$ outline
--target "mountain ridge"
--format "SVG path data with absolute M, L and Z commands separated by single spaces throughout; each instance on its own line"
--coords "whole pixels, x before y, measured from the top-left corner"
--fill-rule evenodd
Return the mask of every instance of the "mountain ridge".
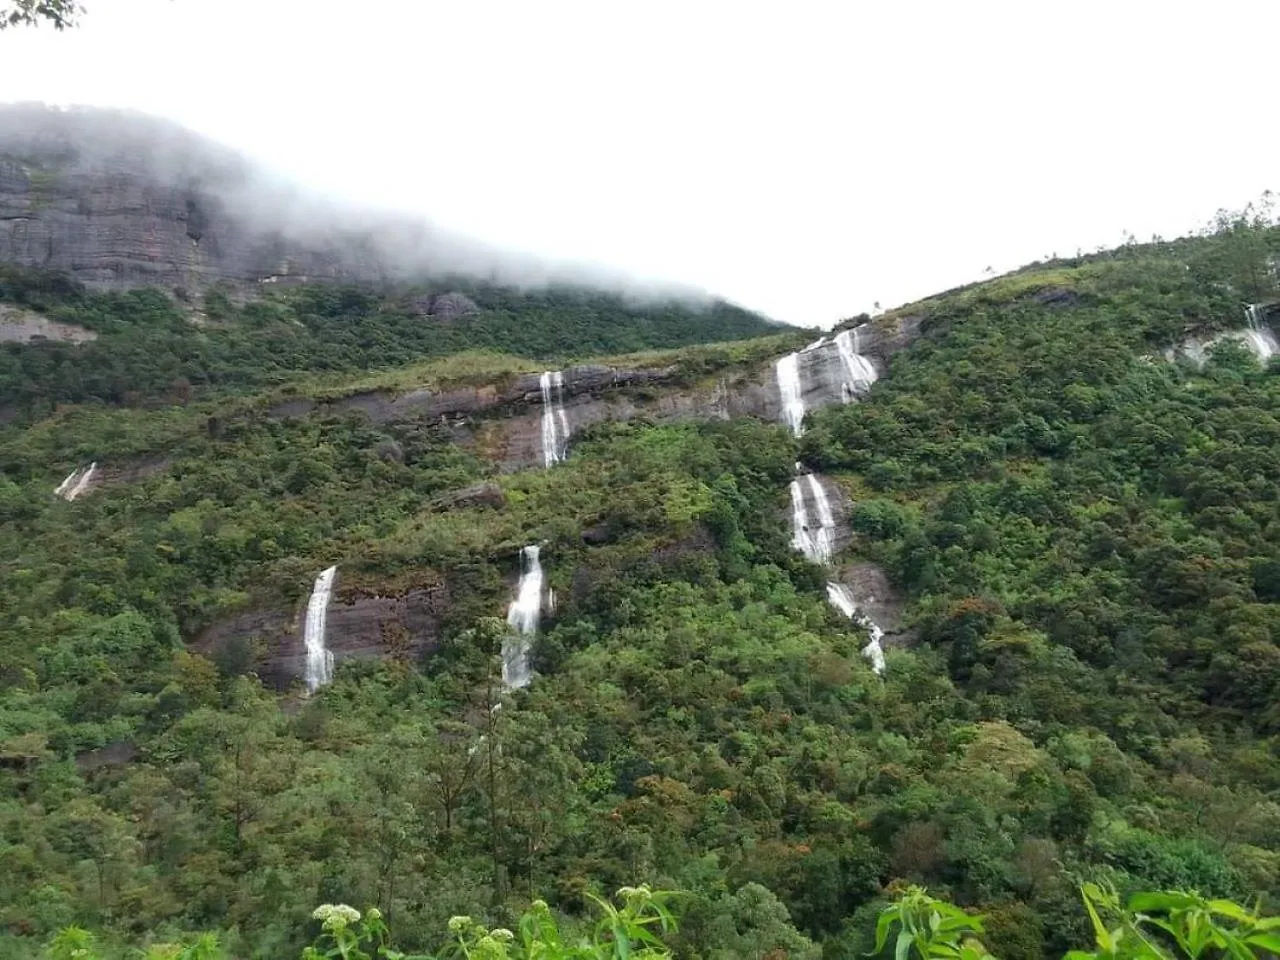
M 646 297 L 709 300 L 709 294 L 686 285 L 641 280 L 596 264 L 552 262 L 514 251 L 505 251 L 407 215 L 361 208 L 302 189 L 230 149 L 167 120 L 136 112 L 85 107 L 53 108 L 40 104 L 0 104 L 0 262 L 61 272 L 98 290 L 153 285 L 196 299 L 207 288 L 222 285 L 247 295 L 262 285 L 326 282 L 395 285 L 460 273 L 498 284 L 537 286 L 574 283 Z

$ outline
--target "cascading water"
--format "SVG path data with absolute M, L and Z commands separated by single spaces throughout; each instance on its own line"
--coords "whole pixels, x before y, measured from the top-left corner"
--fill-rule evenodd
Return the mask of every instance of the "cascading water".
M 1246 343 L 1265 367 L 1280 348 L 1275 336 L 1265 323 L 1262 306 L 1258 304 L 1251 304 L 1246 307 L 1246 316 L 1247 326 L 1244 332 Z
M 842 402 L 848 403 L 858 394 L 865 393 L 878 378 L 878 374 L 871 362 L 858 352 L 859 327 L 854 329 L 842 331 L 836 336 L 834 341 L 844 368 L 846 376 L 842 386 Z
M 859 352 L 859 328 L 842 331 L 830 339 L 823 337 L 799 351 L 780 358 L 775 365 L 782 418 L 796 437 L 803 434 L 803 422 L 806 411 L 806 385 L 815 405 L 837 402 L 848 403 L 867 391 L 879 376 L 872 362 Z
M 332 681 L 334 658 L 332 652 L 328 650 L 325 641 L 327 614 L 337 567 L 331 566 L 320 573 L 315 581 L 307 609 L 304 630 L 304 640 L 306 651 L 305 682 L 309 693 L 314 693 L 318 688 Z
M 833 556 L 836 524 L 825 489 L 814 474 L 808 473 L 792 480 L 790 489 L 793 511 L 793 547 L 801 552 L 813 563 L 829 564 Z
M 540 379 L 540 387 L 543 410 L 541 428 L 541 436 L 544 465 L 548 467 L 563 460 L 566 454 L 569 435 L 569 425 L 563 403 L 564 385 L 563 371 L 548 371 L 542 373 Z
M 802 553 L 812 562 L 826 566 L 831 563 L 835 552 L 836 521 L 825 486 L 814 473 L 803 473 L 793 479 L 790 486 L 793 523 L 793 547 Z M 875 673 L 882 674 L 885 668 L 885 659 L 881 641 L 884 635 L 884 630 L 860 609 L 851 591 L 843 584 L 830 580 L 826 586 L 828 601 L 846 617 L 867 630 L 870 641 L 861 652 L 869 660 Z M 797 464 L 797 472 L 802 468 Z
M 1180 355 L 1191 361 L 1196 367 L 1203 368 L 1210 359 L 1212 348 L 1225 341 L 1236 341 L 1249 350 L 1264 367 L 1280 352 L 1280 345 L 1273 331 L 1267 323 L 1267 308 L 1261 304 L 1247 304 L 1244 309 L 1246 323 L 1244 328 L 1220 333 L 1206 339 L 1190 338 L 1178 345 L 1166 349 L 1164 355 L 1167 360 L 1174 361 Z
M 81 472 L 81 468 L 77 468 L 70 473 L 55 489 L 55 496 L 64 497 L 69 489 L 73 488 L 72 487 L 79 478 Z
M 795 436 L 802 436 L 805 411 L 802 386 L 799 373 L 799 353 L 791 353 L 779 359 L 776 364 L 776 378 L 778 382 L 783 418 Z
M 530 682 L 531 673 L 528 661 L 528 654 L 540 623 L 543 601 L 543 573 L 540 561 L 540 548 L 534 544 L 521 549 L 522 568 L 516 595 L 508 610 L 507 622 L 515 631 L 517 635 L 504 642 L 502 653 L 503 663 L 503 683 L 510 688 L 522 688 Z
M 92 462 L 72 488 L 66 493 L 66 500 L 73 501 L 87 490 L 96 470 L 96 462 Z
M 885 657 L 881 641 L 885 633 L 878 625 L 861 611 L 847 587 L 836 582 L 827 582 L 828 601 L 847 617 L 866 629 L 870 640 L 861 653 L 870 661 L 873 671 L 878 675 L 883 674 L 885 667 Z
M 87 468 L 78 468 L 66 477 L 55 489 L 55 496 L 59 496 L 68 501 L 72 501 L 87 491 L 96 471 L 96 462 L 92 462 Z

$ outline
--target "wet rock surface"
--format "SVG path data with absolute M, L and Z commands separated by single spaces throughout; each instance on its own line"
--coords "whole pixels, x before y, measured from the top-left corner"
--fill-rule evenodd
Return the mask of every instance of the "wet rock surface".
M 442 620 L 449 608 L 450 596 L 444 583 L 435 583 L 384 596 L 361 589 L 342 589 L 334 594 L 326 615 L 326 645 L 338 663 L 349 657 L 391 657 L 415 659 L 438 644 Z M 278 605 L 258 606 L 227 617 L 205 629 L 189 643 L 192 649 L 218 662 L 236 661 L 243 656 L 264 681 L 281 691 L 302 680 L 305 672 L 306 654 L 303 633 L 304 596 L 293 609 Z
M 326 643 L 338 662 L 347 657 L 395 657 L 414 659 L 438 644 L 442 620 L 449 608 L 448 590 L 442 585 L 413 589 L 396 596 L 365 595 L 361 596 L 335 595 L 328 609 Z
M 875 564 L 867 562 L 856 562 L 839 567 L 832 579 L 846 586 L 861 611 L 885 631 L 885 644 L 903 645 L 911 641 L 912 635 L 904 629 L 903 617 L 906 603 L 901 596 L 892 586 L 885 571 Z

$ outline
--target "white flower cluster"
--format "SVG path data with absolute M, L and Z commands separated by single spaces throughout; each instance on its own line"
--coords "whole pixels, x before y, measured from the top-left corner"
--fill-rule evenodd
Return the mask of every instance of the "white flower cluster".
M 345 904 L 323 904 L 313 911 L 313 918 L 322 921 L 323 926 L 327 929 L 340 929 L 360 920 L 361 915 L 358 910 Z

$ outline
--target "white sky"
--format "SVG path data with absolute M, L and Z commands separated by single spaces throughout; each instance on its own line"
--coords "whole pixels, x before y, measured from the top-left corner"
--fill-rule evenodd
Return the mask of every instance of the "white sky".
M 78 31 L 25 30 L 0 33 L 0 99 L 125 106 L 165 115 L 239 148 L 311 186 L 355 200 L 416 211 L 487 241 L 553 257 L 603 261 L 637 274 L 692 283 L 789 322 L 824 325 L 882 303 L 886 307 L 1041 257 L 1118 243 L 1123 233 L 1178 235 L 1198 227 L 1221 206 L 1238 207 L 1280 181 L 1272 41 L 1280 32 L 1280 5 L 1271 0 L 1208 3 L 1084 2 L 937 3 L 776 0 L 772 2 L 485 0 L 87 0 L 88 14 Z

